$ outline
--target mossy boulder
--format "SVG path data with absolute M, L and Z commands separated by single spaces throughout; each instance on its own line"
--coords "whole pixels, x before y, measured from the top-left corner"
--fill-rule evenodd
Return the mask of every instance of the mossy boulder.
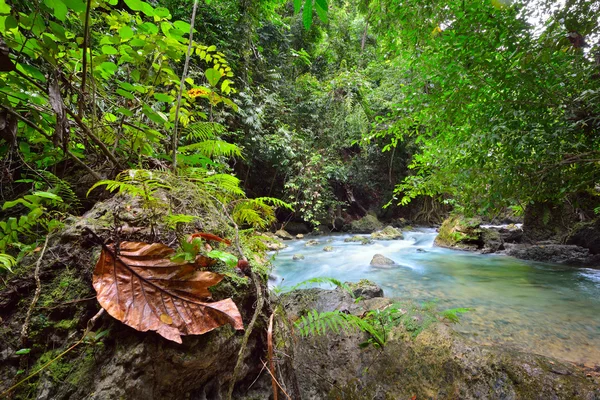
M 466 218 L 462 216 L 456 215 L 445 220 L 439 229 L 439 232 L 433 243 L 437 246 L 462 250 L 475 251 L 479 250 L 485 253 L 491 253 L 503 249 L 503 241 L 499 232 L 495 229 L 485 228 L 481 227 L 481 220 L 478 218 Z
M 309 247 L 319 245 L 320 242 L 318 240 L 314 239 L 309 239 L 305 244 L 305 246 Z
M 344 239 L 344 242 L 351 243 L 360 243 L 364 245 L 371 244 L 373 243 L 373 240 L 372 240 L 368 237 L 356 235 L 349 238 Z
M 355 233 L 370 233 L 374 232 L 383 228 L 383 224 L 378 220 L 376 216 L 371 214 L 367 214 L 367 215 L 360 219 L 352 222 L 350 226 L 350 232 Z
M 325 246 L 323 249 L 323 251 L 328 252 L 332 252 L 334 250 L 332 246 Z
M 403 235 L 401 231 L 391 226 L 388 226 L 383 229 L 379 231 L 371 233 L 371 238 L 377 240 L 388 240 L 403 239 Z
M 306 257 L 302 254 L 295 254 L 292 256 L 292 260 L 297 261 L 306 259 L 304 258 Z
M 284 229 L 280 229 L 275 232 L 275 236 L 276 236 L 281 239 L 286 240 L 293 240 L 294 237 Z

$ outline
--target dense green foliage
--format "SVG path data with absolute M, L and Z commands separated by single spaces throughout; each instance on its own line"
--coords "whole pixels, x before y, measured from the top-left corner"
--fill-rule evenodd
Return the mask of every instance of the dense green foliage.
M 9 202 L 41 191 L 58 197 L 40 202 L 48 222 L 68 213 L 77 214 L 89 207 L 84 194 L 100 180 L 113 180 L 122 170 L 172 170 L 176 173 L 218 186 L 217 177 L 236 175 L 237 197 L 279 198 L 292 204 L 293 210 L 278 213 L 279 221 L 303 220 L 315 227 L 336 227 L 336 221 L 357 219 L 387 204 L 392 205 L 385 215 L 434 222 L 443 202 L 463 212 L 487 214 L 510 207 L 521 211 L 529 202 L 558 201 L 581 191 L 596 195 L 600 90 L 598 6 L 594 1 L 577 0 L 560 7 L 551 1 L 517 2 L 498 1 L 426 2 L 377 0 L 211 1 L 195 3 L 178 0 L 161 0 L 153 4 L 137 0 L 46 0 L 38 3 L 0 0 L 0 28 L 8 52 L 0 74 L 0 140 L 2 199 Z M 41 222 L 13 234 L 31 211 L 23 202 L 17 207 L 6 208 L 0 218 L 8 224 L 1 234 L 17 246 L 34 245 L 49 228 Z M 267 201 L 235 201 L 230 206 L 242 225 L 260 221 L 254 213 L 268 213 L 262 229 L 275 219 Z M 0 247 L 0 252 L 14 255 L 15 245 Z

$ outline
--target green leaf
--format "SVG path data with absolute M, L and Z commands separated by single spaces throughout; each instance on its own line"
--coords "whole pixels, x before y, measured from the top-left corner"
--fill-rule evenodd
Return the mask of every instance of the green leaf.
M 56 201 L 62 202 L 62 198 L 59 196 L 53 193 L 44 191 L 36 191 L 32 193 L 33 196 L 37 196 L 43 198 L 50 199 Z
M 163 102 L 170 103 L 174 101 L 174 98 L 171 96 L 166 94 L 160 93 L 156 93 L 152 96 L 157 100 Z
M 102 62 L 97 68 L 104 72 L 109 76 L 114 74 L 118 69 L 118 67 L 115 63 L 111 62 Z
M 175 21 L 173 24 L 176 28 L 183 32 L 188 33 L 189 33 L 191 26 L 189 23 L 182 21 Z
M 115 47 L 107 45 L 105 45 L 101 47 L 101 49 L 103 54 L 112 55 L 118 54 L 118 50 Z
M 124 115 L 128 117 L 133 117 L 134 113 L 129 110 L 125 108 L 121 107 L 114 111 L 117 113 L 123 114 Z
M 212 68 L 210 68 L 205 71 L 205 75 L 208 81 L 211 86 L 216 87 L 222 75 L 219 71 Z
M 294 13 L 299 13 L 301 9 L 302 5 L 302 0 L 294 0 Z
M 144 104 L 142 108 L 143 113 L 152 121 L 158 124 L 164 125 L 168 120 L 163 116 L 159 114 L 155 111 L 150 108 L 149 106 Z
M 163 18 L 170 19 L 171 17 L 170 11 L 166 8 L 162 7 L 156 7 L 154 11 L 154 15 L 158 17 Z
M 146 22 L 138 26 L 138 28 L 140 32 L 150 34 L 154 34 L 158 33 L 158 28 L 155 24 L 148 22 Z
M 306 30 L 309 30 L 312 24 L 312 13 L 313 15 L 312 8 L 313 4 L 312 1 L 314 0 L 305 0 L 305 2 L 303 12 L 303 23 Z
M 123 41 L 126 41 L 130 39 L 134 36 L 134 33 L 131 27 L 127 26 L 123 26 L 118 30 L 119 34 L 119 35 Z
M 0 14 L 10 14 L 11 10 L 11 7 L 7 4 L 6 4 L 5 0 L 0 0 Z
M 315 3 L 315 9 L 319 18 L 323 23 L 327 23 L 328 22 L 327 3 L 325 0 L 316 0 Z
M 31 349 L 29 348 L 24 348 L 15 352 L 16 355 L 25 355 L 30 353 Z
M 72 10 L 76 12 L 84 12 L 86 9 L 86 3 L 82 0 L 63 0 L 67 7 Z
M 53 13 L 55 17 L 59 20 L 64 22 L 66 18 L 67 12 L 68 14 L 68 9 L 64 2 L 61 0 L 44 0 L 44 4 L 49 7 L 53 9 Z
M 16 67 L 17 70 L 31 76 L 40 81 L 45 83 L 46 79 L 44 75 L 40 70 L 30 65 L 26 64 L 19 63 Z
M 117 88 L 116 93 L 128 99 L 133 100 L 136 98 L 129 92 L 122 89 L 118 89 Z
M 218 250 L 212 250 L 206 255 L 211 258 L 217 259 L 224 262 L 227 265 L 233 268 L 237 266 L 238 260 L 233 254 L 226 252 Z

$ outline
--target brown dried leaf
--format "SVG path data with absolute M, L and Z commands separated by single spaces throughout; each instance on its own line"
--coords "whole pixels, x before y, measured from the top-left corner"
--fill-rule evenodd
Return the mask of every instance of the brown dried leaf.
M 197 270 L 207 264 L 207 258 L 199 257 L 196 263 L 176 262 L 169 259 L 175 251 L 161 243 L 121 242 L 117 256 L 113 245 L 104 246 L 93 275 L 93 285 L 97 293 L 97 298 L 102 307 L 112 316 L 139 331 L 153 330 L 168 339 L 181 344 L 181 335 L 203 334 L 229 322 L 236 330 L 244 330 L 242 318 L 234 302 L 230 299 L 207 303 L 211 295 L 208 288 L 220 282 L 224 276 L 213 272 Z

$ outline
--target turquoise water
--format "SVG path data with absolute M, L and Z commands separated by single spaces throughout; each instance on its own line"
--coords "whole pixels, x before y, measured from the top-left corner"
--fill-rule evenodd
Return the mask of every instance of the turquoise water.
M 330 277 L 353 282 L 366 278 L 378 283 L 384 290 L 385 296 L 416 300 L 421 302 L 436 301 L 440 310 L 457 307 L 467 307 L 476 309 L 462 316 L 460 324 L 455 326 L 456 330 L 482 344 L 501 344 L 521 350 L 586 364 L 600 364 L 600 270 L 577 268 L 524 261 L 501 255 L 483 255 L 434 247 L 432 243 L 437 233 L 432 229 L 421 229 L 405 233 L 405 240 L 378 241 L 370 245 L 343 242 L 350 235 L 318 236 L 319 245 L 306 247 L 307 240 L 287 241 L 288 247 L 275 256 L 274 285 L 286 287 L 313 277 Z M 370 260 L 377 253 L 393 259 L 398 265 L 386 269 L 369 266 Z M 293 254 L 304 254 L 305 260 L 292 261 Z M 324 246 L 333 246 L 333 252 L 322 251 Z

